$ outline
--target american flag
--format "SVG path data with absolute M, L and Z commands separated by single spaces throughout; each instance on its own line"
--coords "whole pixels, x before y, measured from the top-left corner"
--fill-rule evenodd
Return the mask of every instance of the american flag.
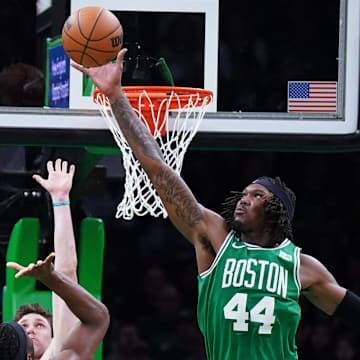
M 310 112 L 337 113 L 337 82 L 304 81 L 288 81 L 288 112 Z

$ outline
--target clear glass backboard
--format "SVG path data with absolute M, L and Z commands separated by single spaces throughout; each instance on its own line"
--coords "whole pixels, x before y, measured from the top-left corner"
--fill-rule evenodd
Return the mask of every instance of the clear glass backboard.
M 358 128 L 360 2 L 356 0 L 305 0 L 301 3 L 278 0 L 270 2 L 265 0 L 238 2 L 211 0 L 167 0 L 134 0 L 127 2 L 112 0 L 92 1 L 70 0 L 70 13 L 84 6 L 102 6 L 114 12 L 123 25 L 125 46 L 139 45 L 142 54 L 156 58 L 163 57 L 170 69 L 176 86 L 199 87 L 213 90 L 214 100 L 200 127 L 199 136 L 206 139 L 206 146 L 220 146 L 216 139 L 239 139 L 243 136 L 286 135 L 307 136 L 336 135 L 340 136 L 355 134 Z M 106 126 L 91 99 L 84 91 L 84 80 L 82 74 L 70 68 L 70 109 L 4 109 L 0 114 L 0 127 L 13 127 L 87 131 L 106 131 Z

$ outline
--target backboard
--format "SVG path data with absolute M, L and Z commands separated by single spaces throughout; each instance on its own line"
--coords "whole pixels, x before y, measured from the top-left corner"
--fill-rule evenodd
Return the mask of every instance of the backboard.
M 282 139 L 282 148 L 294 147 L 293 137 L 313 139 L 314 144 L 321 143 L 324 136 L 328 136 L 326 142 L 353 139 L 358 130 L 360 18 L 360 2 L 356 0 L 320 0 L 315 3 L 311 0 L 304 0 L 300 8 L 295 2 L 259 0 L 255 3 L 249 0 L 241 3 L 215 0 L 186 0 L 179 2 L 175 0 L 134 0 L 130 2 L 121 2 L 114 0 L 92 1 L 70 0 L 70 13 L 84 6 L 102 6 L 114 12 L 123 25 L 125 46 L 140 44 L 143 53 L 152 57 L 164 57 L 172 73 L 176 86 L 201 87 L 214 91 L 214 101 L 199 129 L 200 147 L 227 147 L 229 138 L 235 147 L 251 147 L 251 140 L 245 145 L 240 143 L 244 138 L 255 139 Z M 96 136 L 93 132 L 106 133 L 106 125 L 95 109 L 90 96 L 84 95 L 82 74 L 70 68 L 70 109 L 4 109 L 0 114 L 0 126 L 54 130 L 76 138 L 68 130 L 76 130 L 77 134 L 84 133 L 86 138 L 97 139 L 100 143 L 109 136 Z M 292 108 L 293 103 L 301 107 Z
M 218 0 L 207 0 L 195 1 L 191 0 L 177 1 L 170 1 L 156 0 L 152 1 L 140 0 L 134 0 L 127 2 L 121 2 L 114 0 L 93 1 L 85 5 L 83 0 L 71 0 L 71 13 L 87 5 L 101 6 L 111 10 L 117 15 L 124 28 L 124 42 L 137 42 L 148 48 L 148 55 L 153 57 L 162 56 L 177 48 L 184 51 L 182 59 L 194 60 L 195 56 L 187 51 L 195 45 L 188 43 L 198 38 L 202 39 L 197 44 L 200 57 L 204 62 L 200 65 L 200 71 L 204 76 L 202 87 L 214 91 L 214 101 L 210 110 L 216 111 L 217 87 L 217 77 L 212 74 L 217 74 L 218 42 Z M 84 109 L 95 108 L 87 96 L 82 96 L 82 74 L 71 68 L 70 107 L 76 109 Z M 193 39 L 180 36 L 187 32 L 186 26 L 194 21 L 198 31 L 191 34 Z M 174 30 L 170 36 L 165 36 L 164 32 L 168 32 L 170 28 Z M 165 45 L 161 43 L 161 38 L 166 38 Z M 167 26 L 162 25 L 167 22 Z M 171 49 L 166 49 L 166 45 Z M 138 25 L 134 26 L 137 21 Z
M 203 87 L 214 92 L 214 102 L 201 128 L 205 132 L 230 132 L 330 134 L 353 133 L 357 128 L 357 120 L 359 57 L 359 0 L 320 2 L 316 5 L 311 2 L 302 11 L 299 7 L 281 1 L 269 3 L 265 1 L 252 5 L 250 1 L 237 6 L 220 3 L 216 0 L 196 1 L 158 1 L 135 0 L 126 4 L 111 0 L 104 0 L 101 5 L 116 13 L 124 26 L 125 38 L 137 42 L 156 55 L 165 55 L 171 69 L 173 68 L 176 85 Z M 298 100 L 303 102 L 310 101 L 319 107 L 310 112 L 300 109 L 290 113 L 287 106 L 291 101 L 288 84 L 292 81 L 320 84 L 335 82 L 338 90 L 334 93 L 336 112 L 323 108 L 329 100 L 327 94 L 316 99 Z M 73 108 L 90 108 L 87 99 L 81 96 L 81 74 L 73 70 L 71 74 L 70 103 Z M 84 1 L 72 0 L 71 12 L 84 6 Z M 189 84 L 181 72 L 193 74 L 193 83 Z M 195 77 L 194 73 L 203 74 L 203 81 Z M 182 50 L 175 55 L 171 54 L 171 47 L 174 54 L 178 48 Z M 257 6 L 264 10 L 259 13 Z

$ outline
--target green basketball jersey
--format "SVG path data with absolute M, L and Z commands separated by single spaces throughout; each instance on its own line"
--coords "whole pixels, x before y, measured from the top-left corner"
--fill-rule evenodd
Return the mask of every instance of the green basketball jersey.
M 301 313 L 298 302 L 300 291 L 299 271 L 300 259 L 300 249 L 287 239 L 283 241 L 281 245 L 275 248 L 264 248 L 240 241 L 232 230 L 222 245 L 212 265 L 209 269 L 198 276 L 199 284 L 198 315 L 199 326 L 204 336 L 207 355 L 208 360 L 236 360 L 240 359 L 259 360 L 279 360 L 297 359 L 295 337 Z

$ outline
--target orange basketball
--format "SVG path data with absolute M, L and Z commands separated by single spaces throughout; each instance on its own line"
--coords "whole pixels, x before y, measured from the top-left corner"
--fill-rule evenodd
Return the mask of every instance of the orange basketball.
M 123 29 L 117 17 L 110 11 L 101 7 L 89 6 L 80 9 L 71 14 L 64 24 L 62 32 L 62 40 L 64 49 L 70 58 L 77 63 L 86 67 L 94 67 L 102 65 L 113 60 L 116 56 L 123 44 Z

